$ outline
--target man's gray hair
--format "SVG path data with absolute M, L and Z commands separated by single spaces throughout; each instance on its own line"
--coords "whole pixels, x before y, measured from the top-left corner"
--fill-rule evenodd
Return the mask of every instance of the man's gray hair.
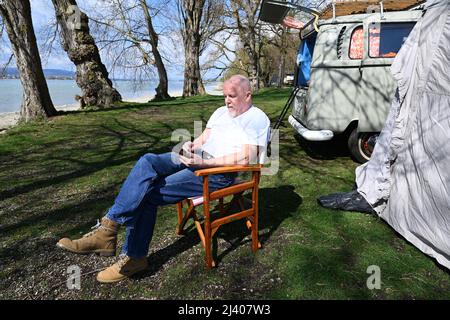
M 244 92 L 250 91 L 251 92 L 252 91 L 250 82 L 248 78 L 242 75 L 241 75 L 237 74 L 239 75 L 234 75 L 232 76 L 227 80 L 224 82 L 228 82 L 236 85 L 241 88 Z

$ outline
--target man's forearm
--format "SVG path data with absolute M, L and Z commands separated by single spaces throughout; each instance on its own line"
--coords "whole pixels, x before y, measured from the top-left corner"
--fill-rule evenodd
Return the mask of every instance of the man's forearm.
M 227 166 L 238 165 L 244 165 L 253 164 L 257 163 L 256 159 L 258 158 L 256 156 L 252 157 L 250 156 L 249 152 L 243 152 L 238 152 L 216 158 L 206 159 L 203 160 L 203 166 L 206 167 Z
M 201 148 L 208 138 L 210 133 L 210 129 L 206 128 L 202 134 L 196 138 L 193 142 L 193 150 L 196 151 L 201 149 Z
M 238 165 L 246 165 L 249 163 L 248 158 L 244 154 L 239 152 L 240 153 L 235 153 L 217 158 L 205 159 L 203 161 L 204 166 L 207 167 L 227 166 Z
M 203 139 L 200 139 L 198 138 L 193 141 L 193 150 L 195 151 L 200 150 L 202 146 L 204 143 Z

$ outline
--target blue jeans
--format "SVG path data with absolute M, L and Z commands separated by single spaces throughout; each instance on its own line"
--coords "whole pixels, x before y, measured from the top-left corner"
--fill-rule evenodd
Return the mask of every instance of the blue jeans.
M 179 157 L 175 153 L 154 154 L 148 153 L 139 159 L 123 184 L 114 204 L 108 211 L 106 217 L 126 227 L 126 238 L 121 252 L 133 258 L 141 258 L 147 256 L 150 242 L 152 238 L 154 227 L 156 221 L 157 207 L 161 205 L 174 204 L 189 197 L 203 195 L 203 178 L 194 175 L 195 169 L 187 167 L 183 164 L 172 161 L 172 157 Z M 209 190 L 213 191 L 231 185 L 236 175 L 218 175 L 209 176 Z

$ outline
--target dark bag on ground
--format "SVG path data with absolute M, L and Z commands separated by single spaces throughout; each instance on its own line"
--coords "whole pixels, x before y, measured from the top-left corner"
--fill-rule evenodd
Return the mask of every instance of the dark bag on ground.
M 349 192 L 336 193 L 323 196 L 317 197 L 318 204 L 325 208 L 342 210 L 349 211 L 354 211 L 366 213 L 375 213 L 375 212 L 370 205 L 364 198 L 362 195 L 357 192 L 357 190 L 353 190 Z

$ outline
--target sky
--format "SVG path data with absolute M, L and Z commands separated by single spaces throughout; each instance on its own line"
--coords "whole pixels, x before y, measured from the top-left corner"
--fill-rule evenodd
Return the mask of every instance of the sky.
M 51 0 L 30 0 L 34 28 L 40 50 L 41 57 L 43 68 L 50 69 L 59 69 L 75 71 L 75 67 L 57 42 L 54 48 L 49 55 L 43 48 L 43 43 L 45 38 L 44 34 L 49 24 L 54 23 L 55 19 L 54 9 Z M 165 65 L 168 73 L 169 79 L 183 79 L 184 59 L 183 47 L 180 43 L 181 39 L 176 43 L 167 40 L 160 36 L 159 50 L 163 51 L 163 55 L 170 58 L 170 63 L 166 62 Z M 77 0 L 78 4 L 83 11 L 89 15 L 99 11 L 99 4 L 109 0 Z M 11 54 L 10 44 L 5 32 L 0 43 L 0 67 L 4 66 Z M 330 0 L 292 0 L 290 1 L 309 6 L 319 3 L 326 3 Z M 100 55 L 109 72 L 111 73 L 111 64 L 106 53 L 101 50 Z M 203 77 L 206 79 L 215 77 L 220 72 L 216 70 L 212 70 Z M 162 3 L 169 2 L 172 0 L 150 0 L 149 3 Z M 236 37 L 227 44 L 228 47 L 234 48 L 236 44 Z M 200 59 L 201 64 L 208 59 L 208 51 Z M 125 76 L 113 74 L 114 78 L 133 77 L 126 75 Z M 225 59 L 221 60 L 226 64 L 229 64 Z M 157 20 L 153 21 L 156 27 Z M 232 58 L 232 54 L 228 55 Z M 14 64 L 9 65 L 14 67 Z
M 31 6 L 33 25 L 37 39 L 41 57 L 43 68 L 50 69 L 59 69 L 75 71 L 75 66 L 68 58 L 66 53 L 60 48 L 59 44 L 55 44 L 55 48 L 50 54 L 46 54 L 42 48 L 45 30 L 47 26 L 55 21 L 54 9 L 51 0 L 30 0 Z M 174 62 L 170 64 L 166 63 L 169 79 L 183 79 L 183 62 L 184 58 L 182 50 L 179 45 L 175 45 L 166 41 L 161 36 L 159 46 L 166 51 L 166 55 L 169 55 Z M 11 54 L 11 48 L 5 31 L 0 46 L 0 66 L 4 66 Z M 77 3 L 84 12 L 89 14 L 89 8 L 95 8 L 97 4 L 105 0 L 78 0 Z M 111 70 L 105 52 L 100 51 L 101 57 L 109 72 Z M 210 78 L 216 75 L 217 70 L 206 75 L 205 78 Z M 201 62 L 207 58 L 202 57 Z M 9 65 L 14 67 L 14 64 Z
M 38 43 L 42 43 L 41 38 L 41 34 L 43 26 L 47 25 L 51 21 L 55 21 L 55 17 L 54 10 L 53 6 L 50 0 L 30 0 L 33 24 L 34 29 L 37 37 Z M 47 59 L 43 59 L 43 68 L 60 69 L 75 71 L 75 68 L 73 64 L 67 56 L 64 51 L 60 51 L 50 55 Z
M 42 45 L 41 36 L 42 28 L 50 22 L 55 20 L 55 18 L 53 6 L 50 0 L 30 0 L 31 6 L 33 25 L 36 36 L 37 37 L 38 45 Z M 42 51 L 40 52 L 43 66 L 43 68 L 61 69 L 74 71 L 75 69 L 73 64 L 63 52 L 56 52 L 50 55 L 48 59 L 43 59 Z M 10 44 L 7 38 L 6 32 L 4 32 L 1 44 L 0 57 L 0 65 L 2 66 L 6 63 L 12 52 Z

